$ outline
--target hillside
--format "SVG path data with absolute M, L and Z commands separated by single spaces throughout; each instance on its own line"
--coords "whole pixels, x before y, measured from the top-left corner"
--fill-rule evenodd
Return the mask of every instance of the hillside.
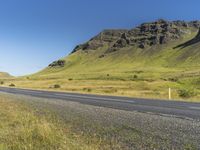
M 62 71 L 68 74 L 80 72 L 88 71 L 94 72 L 109 71 L 124 72 L 124 70 L 132 70 L 135 68 L 143 67 L 147 68 L 156 66 L 157 67 L 171 68 L 177 67 L 198 66 L 200 61 L 198 56 L 200 53 L 198 50 L 198 40 L 200 36 L 198 32 L 200 24 L 200 22 L 195 21 L 191 22 L 178 21 L 170 22 L 163 20 L 159 20 L 151 23 L 145 23 L 133 29 L 129 30 L 105 30 L 98 35 L 91 39 L 87 42 L 83 44 L 76 46 L 70 55 L 64 58 L 63 61 L 60 60 L 51 64 L 43 71 L 38 74 L 45 74 L 45 72 L 50 72 L 54 73 Z
M 156 22 L 144 23 L 132 29 L 106 30 L 103 31 L 85 43 L 76 46 L 70 55 L 52 63 L 45 69 L 28 77 L 25 77 L 23 83 L 19 78 L 18 84 L 23 87 L 46 88 L 52 88 L 52 85 L 57 84 L 61 86 L 61 90 L 84 92 L 88 92 L 108 94 L 132 96 L 144 97 L 167 98 L 167 88 L 171 86 L 174 90 L 174 98 L 178 98 L 198 97 L 200 78 L 199 80 L 200 70 L 200 21 L 193 21 L 189 22 L 181 21 L 168 21 L 161 19 L 157 20 Z M 181 94 L 180 91 L 187 93 L 186 96 Z M 41 83 L 38 87 L 37 81 Z
M 198 31 L 199 30 L 200 22 L 195 21 L 191 22 L 178 21 L 170 22 L 163 20 L 158 20 L 157 22 L 145 23 L 133 29 L 129 30 L 105 30 L 85 43 L 77 46 L 75 48 L 70 55 L 64 58 L 63 61 L 60 60 L 49 65 L 49 67 L 44 71 L 49 70 L 60 71 L 60 67 L 64 72 L 64 70 L 68 71 L 82 65 L 82 69 L 78 71 L 86 70 L 99 71 L 99 69 L 106 69 L 110 70 L 110 67 L 115 68 L 116 65 L 118 70 L 120 66 L 125 63 L 129 64 L 131 68 L 135 66 L 143 66 L 147 67 L 156 65 L 162 67 L 177 66 L 183 66 L 189 63 L 191 65 L 196 66 L 196 63 L 199 61 L 197 56 L 200 52 L 196 49 L 198 46 L 198 39 L 200 39 Z M 106 66 L 102 65 L 106 62 Z M 195 57 L 195 60 L 190 58 Z M 126 67 L 121 69 L 127 69 Z
M 0 72 L 0 79 L 11 78 L 11 75 L 7 73 L 3 72 Z

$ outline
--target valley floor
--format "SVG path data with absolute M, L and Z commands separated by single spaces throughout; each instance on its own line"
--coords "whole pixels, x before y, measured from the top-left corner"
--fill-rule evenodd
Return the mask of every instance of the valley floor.
M 52 100 L 41 98 L 36 98 L 25 96 L 10 95 L 1 93 L 0 98 L 0 150 L 7 150 L 5 149 L 14 150 L 23 150 L 28 149 L 32 150 L 41 149 L 46 149 L 53 150 L 58 149 L 62 150 L 71 149 L 69 150 L 78 149 L 89 149 L 93 150 L 98 149 L 123 149 L 127 150 L 131 149 L 148 149 L 152 150 L 167 149 L 182 149 L 195 150 L 200 148 L 199 142 L 200 138 L 200 122 L 197 120 L 175 118 L 171 116 L 161 116 L 152 114 L 142 113 L 134 111 L 125 111 L 107 108 L 86 105 L 74 102 L 52 99 Z

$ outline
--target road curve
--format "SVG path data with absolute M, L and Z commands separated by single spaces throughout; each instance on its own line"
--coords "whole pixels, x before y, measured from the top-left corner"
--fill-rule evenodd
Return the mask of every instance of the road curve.
M 35 90 L 33 90 L 14 88 L 0 87 L 0 92 L 4 92 L 9 93 L 20 95 L 25 95 L 42 98 L 53 99 L 57 99 L 69 101 L 78 102 L 84 104 L 110 108 L 123 110 L 130 111 L 136 111 L 161 115 L 165 115 L 175 117 L 184 118 L 188 118 L 200 120 L 200 103 L 185 102 L 173 101 L 158 100 L 148 99 L 130 98 L 126 97 L 110 96 L 94 95 L 73 93 L 57 92 Z

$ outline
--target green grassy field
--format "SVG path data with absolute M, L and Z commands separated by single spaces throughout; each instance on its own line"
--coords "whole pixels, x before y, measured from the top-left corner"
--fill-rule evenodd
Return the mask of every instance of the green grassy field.
M 198 43 L 182 48 L 173 48 L 178 45 L 186 42 L 195 37 L 198 32 L 195 30 L 191 30 L 191 33 L 186 35 L 180 39 L 163 45 L 159 45 L 145 49 L 141 49 L 134 47 L 126 47 L 112 53 L 107 54 L 104 58 L 99 58 L 107 49 L 108 45 L 105 45 L 99 49 L 86 52 L 80 50 L 61 59 L 66 61 L 65 67 L 48 67 L 38 73 L 28 76 L 4 80 L 4 84 L 1 86 L 9 86 L 12 82 L 16 87 L 64 91 L 69 91 L 87 93 L 92 93 L 114 95 L 119 95 L 135 97 L 168 99 L 168 88 L 172 88 L 172 98 L 178 100 L 199 101 L 200 97 L 200 88 L 199 84 L 200 80 L 200 49 L 199 51 L 200 44 Z M 56 89 L 54 85 L 59 85 Z

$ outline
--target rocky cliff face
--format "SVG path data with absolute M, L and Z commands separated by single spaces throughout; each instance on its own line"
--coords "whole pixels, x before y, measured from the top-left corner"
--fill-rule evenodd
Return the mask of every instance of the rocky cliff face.
M 71 52 L 73 53 L 80 50 L 87 52 L 90 50 L 95 50 L 106 45 L 108 46 L 106 53 L 110 53 L 114 51 L 116 51 L 122 48 L 130 46 L 134 46 L 142 49 L 156 45 L 161 45 L 166 43 L 172 41 L 176 40 L 182 37 L 183 35 L 188 33 L 190 28 L 196 28 L 196 29 L 200 28 L 200 21 L 193 21 L 189 22 L 181 21 L 167 21 L 162 19 L 156 20 L 158 21 L 148 23 L 144 23 L 137 27 L 133 29 L 129 30 L 105 30 L 87 42 L 83 44 L 76 46 L 74 50 Z

